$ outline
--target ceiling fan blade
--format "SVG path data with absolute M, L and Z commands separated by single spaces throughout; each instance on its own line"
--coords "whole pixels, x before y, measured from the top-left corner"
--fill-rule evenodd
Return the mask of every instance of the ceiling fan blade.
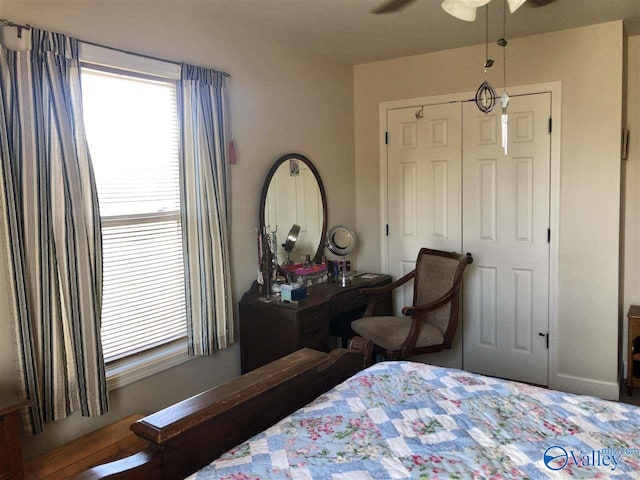
M 372 10 L 371 9 L 371 13 L 376 14 L 383 14 L 397 12 L 405 8 L 416 0 L 388 0 Z

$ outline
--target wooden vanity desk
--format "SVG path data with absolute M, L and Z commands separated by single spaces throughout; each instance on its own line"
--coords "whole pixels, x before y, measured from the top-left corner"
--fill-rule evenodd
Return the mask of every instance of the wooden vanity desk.
M 253 290 L 248 291 L 239 302 L 241 362 L 242 374 L 250 371 L 304 347 L 322 351 L 330 351 L 330 335 L 341 337 L 344 343 L 353 334 L 350 328 L 350 321 L 361 317 L 368 303 L 368 298 L 360 293 L 361 288 L 382 286 L 391 283 L 391 276 L 376 273 L 375 278 L 363 278 L 357 275 L 343 288 L 337 280 L 307 287 L 307 298 L 294 305 L 278 301 L 264 302 L 264 295 L 260 296 Z M 376 309 L 375 315 L 392 315 L 392 301 L 390 292 Z

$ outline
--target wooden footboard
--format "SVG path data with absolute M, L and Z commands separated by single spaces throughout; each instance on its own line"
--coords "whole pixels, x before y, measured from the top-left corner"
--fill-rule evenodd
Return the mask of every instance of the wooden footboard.
M 302 349 L 224 384 L 178 403 L 138 421 L 131 426 L 131 430 L 151 444 L 149 448 L 135 455 L 85 471 L 78 478 L 85 480 L 94 479 L 182 479 L 210 463 L 226 451 L 267 428 L 357 372 L 363 367 L 363 358 L 360 353 L 343 349 L 334 350 L 328 354 L 308 349 Z

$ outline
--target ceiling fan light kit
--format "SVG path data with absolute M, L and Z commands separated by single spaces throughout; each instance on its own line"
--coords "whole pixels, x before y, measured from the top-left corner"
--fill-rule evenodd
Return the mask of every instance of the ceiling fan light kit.
M 461 20 L 472 22 L 476 20 L 476 9 L 488 4 L 491 0 L 443 0 L 441 6 L 445 12 Z M 510 12 L 514 13 L 518 8 L 524 4 L 526 0 L 507 0 Z
M 489 3 L 492 0 L 443 0 L 441 5 L 444 10 L 451 15 L 462 20 L 469 21 L 474 21 L 476 17 L 476 13 L 474 10 Z M 398 12 L 417 2 L 417 0 L 385 0 L 382 4 L 372 10 L 371 13 L 376 14 L 385 14 Z M 544 7 L 558 0 L 506 0 L 509 8 L 512 14 L 522 6 L 527 1 L 530 7 Z
M 485 47 L 484 80 L 478 88 L 473 100 L 480 111 L 486 114 L 490 113 L 496 105 L 498 97 L 495 90 L 487 79 L 487 71 L 494 65 L 494 60 L 489 58 L 488 46 L 489 28 L 489 4 L 491 0 L 442 0 L 441 7 L 444 11 L 455 18 L 469 22 L 476 21 L 477 9 L 486 6 L 485 29 Z M 527 0 L 502 0 L 503 28 L 503 37 L 497 40 L 497 44 L 502 47 L 503 57 L 503 92 L 500 98 L 501 107 L 502 145 L 505 155 L 507 154 L 508 134 L 508 114 L 507 109 L 510 98 L 506 90 L 506 48 L 507 44 L 506 35 L 506 15 L 507 5 L 511 14 L 518 10 Z M 400 11 L 417 0 L 386 0 L 382 5 L 371 12 L 376 14 Z M 529 0 L 528 5 L 532 7 L 543 7 L 557 0 Z M 420 118 L 418 112 L 415 118 Z
M 526 0 L 507 0 L 510 12 L 511 13 L 513 14 L 518 8 L 524 4 Z
M 458 2 L 477 8 L 481 7 L 489 3 L 492 0 L 457 0 Z
M 475 21 L 476 17 L 476 6 L 471 6 L 462 1 L 458 0 L 443 0 L 441 6 L 444 11 L 456 18 L 466 21 L 471 22 Z

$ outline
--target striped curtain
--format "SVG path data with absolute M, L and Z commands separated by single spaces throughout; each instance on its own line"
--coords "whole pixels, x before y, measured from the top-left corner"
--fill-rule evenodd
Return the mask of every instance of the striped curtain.
M 77 40 L 62 35 L 33 29 L 31 33 L 31 51 L 17 52 L 0 48 L 0 142 L 2 146 L 0 162 L 0 222 L 4 227 L 2 239 L 7 242 L 10 271 L 10 295 L 14 315 L 18 348 L 18 361 L 24 395 L 33 402 L 26 415 L 25 424 L 31 432 L 41 432 L 44 422 L 63 418 L 79 409 L 86 416 L 100 415 L 108 410 L 106 378 L 100 338 L 102 279 L 101 237 L 97 193 L 83 126 Z
M 189 355 L 210 355 L 216 350 L 228 347 L 234 340 L 233 306 L 231 300 L 231 280 L 229 260 L 226 153 L 227 138 L 226 117 L 226 78 L 222 72 L 183 64 L 179 91 L 180 103 L 179 107 L 182 139 L 181 158 L 181 179 L 183 242 L 185 267 Z

